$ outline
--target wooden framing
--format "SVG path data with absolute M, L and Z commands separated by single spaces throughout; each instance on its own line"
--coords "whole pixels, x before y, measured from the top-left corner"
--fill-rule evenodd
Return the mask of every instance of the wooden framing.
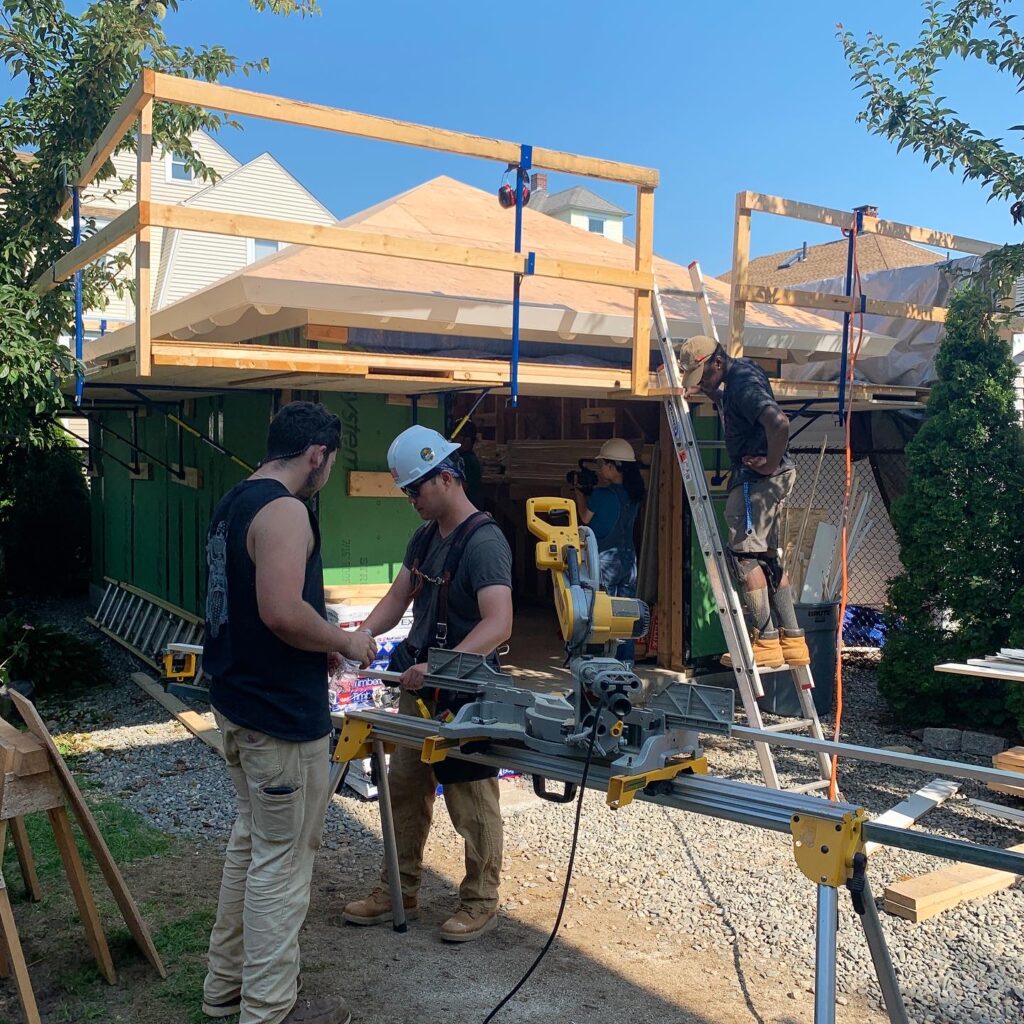
M 150 244 L 153 227 L 245 237 L 261 237 L 283 242 L 521 274 L 527 270 L 539 276 L 633 289 L 634 293 L 633 337 L 634 351 L 629 386 L 635 395 L 645 395 L 649 386 L 650 330 L 650 297 L 653 286 L 653 196 L 660 179 L 656 169 L 533 146 L 532 167 L 633 185 L 637 190 L 637 219 L 634 270 L 572 261 L 495 250 L 421 241 L 330 226 L 293 224 L 289 221 L 152 203 L 152 123 L 154 102 L 174 103 L 286 123 L 516 165 L 523 159 L 523 147 L 517 143 L 370 115 L 146 70 L 132 87 L 80 167 L 76 185 L 88 186 L 131 126 L 138 120 L 136 199 L 134 207 L 48 269 L 35 284 L 36 291 L 45 292 L 135 233 L 136 243 L 135 371 L 141 377 L 151 377 L 154 351 L 151 333 Z M 268 360 L 257 359 L 260 369 L 273 369 Z M 259 356 L 269 356 L 269 349 L 262 346 Z
M 945 323 L 946 308 L 818 292 L 749 285 L 748 276 L 752 214 L 756 212 L 771 214 L 849 230 L 856 213 L 819 206 L 749 191 L 740 191 L 736 197 L 733 260 L 731 279 L 732 294 L 729 339 L 729 354 L 734 357 L 742 355 L 747 303 L 789 306 L 829 312 L 867 313 L 894 318 Z M 998 248 L 995 244 L 938 230 L 883 220 L 876 216 L 864 215 L 860 234 L 874 234 L 975 255 L 984 255 Z

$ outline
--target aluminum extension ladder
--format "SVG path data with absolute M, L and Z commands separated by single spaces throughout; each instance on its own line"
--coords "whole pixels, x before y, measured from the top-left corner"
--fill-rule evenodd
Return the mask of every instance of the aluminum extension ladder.
M 106 588 L 94 617 L 87 617 L 86 621 L 163 675 L 165 669 L 164 658 L 168 651 L 185 650 L 201 650 L 204 632 L 204 621 L 198 617 L 126 582 L 104 577 Z M 199 687 L 171 683 L 167 686 L 169 691 L 191 696 L 193 690 L 206 691 Z
M 664 403 L 672 440 L 691 512 L 693 526 L 698 536 L 748 724 L 752 727 L 771 732 L 806 733 L 818 739 L 825 739 L 812 697 L 814 684 L 809 666 L 789 666 L 804 717 L 765 727 L 757 700 L 765 694 L 760 675 L 788 669 L 759 669 L 754 662 L 753 652 L 741 604 L 733 582 L 708 489 L 701 456 L 694 433 L 679 367 L 660 293 L 655 284 L 652 294 L 654 325 L 663 363 L 659 371 L 659 385 L 665 389 Z M 810 783 L 782 787 L 770 745 L 755 741 L 755 748 L 766 785 L 770 788 L 801 792 L 812 792 L 828 788 L 832 762 L 825 752 L 815 754 L 821 776 Z M 692 291 L 680 293 L 696 299 L 705 334 L 718 342 L 718 334 L 711 315 L 702 274 L 698 262 L 689 265 Z

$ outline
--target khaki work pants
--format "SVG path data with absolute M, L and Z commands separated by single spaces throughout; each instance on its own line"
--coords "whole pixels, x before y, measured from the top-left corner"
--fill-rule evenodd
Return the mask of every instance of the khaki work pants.
M 443 787 L 445 802 L 454 827 L 465 841 L 465 876 L 459 888 L 460 905 L 476 912 L 497 910 L 503 851 L 503 833 L 498 780 L 491 778 L 471 782 L 447 784 Z M 437 783 L 431 767 L 421 761 L 419 750 L 400 746 L 390 757 L 388 776 L 395 826 L 402 891 L 405 896 L 416 896 L 421 883 L 423 854 L 431 823 Z M 399 713 L 417 716 L 416 696 L 403 691 L 399 702 Z M 381 876 L 385 889 L 388 884 L 386 863 Z M 433 711 L 433 702 L 423 698 L 429 710 Z
M 204 984 L 204 999 L 209 1003 L 225 1003 L 241 992 L 240 1024 L 279 1024 L 295 1004 L 299 964 L 299 932 L 308 911 L 313 863 L 324 825 L 329 785 L 328 738 L 302 743 L 287 742 L 235 724 L 217 712 L 216 719 L 224 741 L 225 760 L 237 792 L 238 814 L 228 843 L 218 907 L 209 947 L 209 971 Z

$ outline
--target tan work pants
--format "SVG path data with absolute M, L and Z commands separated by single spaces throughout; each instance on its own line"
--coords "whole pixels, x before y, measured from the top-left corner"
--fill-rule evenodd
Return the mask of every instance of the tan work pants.
M 459 888 L 460 905 L 477 912 L 497 910 L 503 850 L 503 834 L 498 779 L 493 778 L 470 782 L 447 784 L 442 788 L 445 802 L 454 827 L 465 841 L 465 876 Z M 400 746 L 390 757 L 388 776 L 395 826 L 402 891 L 405 896 L 416 896 L 421 883 L 423 854 L 431 823 L 437 783 L 431 767 L 421 761 L 419 750 Z M 402 692 L 398 710 L 403 714 L 417 716 L 416 696 Z M 388 884 L 386 863 L 381 876 L 385 889 Z M 429 711 L 433 712 L 433 702 L 423 697 Z
M 328 737 L 302 744 L 283 741 L 237 725 L 216 712 L 224 743 L 225 760 L 237 792 L 238 814 L 228 843 L 217 914 L 209 945 L 209 971 L 204 984 L 204 999 L 209 1003 L 225 1003 L 241 992 L 240 1024 L 279 1024 L 295 1005 L 299 958 L 298 936 L 309 906 L 313 861 L 320 842 L 328 799 L 329 751 Z

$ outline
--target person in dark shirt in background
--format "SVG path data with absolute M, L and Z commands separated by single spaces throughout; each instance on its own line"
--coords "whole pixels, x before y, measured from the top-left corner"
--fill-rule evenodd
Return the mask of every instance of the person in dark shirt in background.
M 741 584 L 756 664 L 765 667 L 809 665 L 810 659 L 804 632 L 797 623 L 791 584 L 781 564 L 779 523 L 782 509 L 794 489 L 796 468 L 788 452 L 789 420 L 776 402 L 767 373 L 750 358 L 730 358 L 722 346 L 710 337 L 696 336 L 681 343 L 678 360 L 688 394 L 704 394 L 717 406 L 724 420 L 726 449 L 731 461 L 725 516 L 729 530 L 728 548 Z M 726 655 L 722 662 L 731 666 L 731 657 Z
M 320 841 L 328 798 L 329 738 L 328 668 L 341 655 L 366 667 L 375 656 L 376 644 L 368 632 L 345 632 L 327 622 L 318 523 L 307 502 L 327 483 L 340 441 L 340 420 L 319 404 L 295 402 L 283 407 L 270 424 L 266 456 L 256 471 L 224 496 L 214 511 L 207 542 L 208 577 L 203 668 L 211 676 L 210 698 L 223 739 L 225 762 L 237 792 L 238 814 L 227 847 L 217 915 L 211 936 L 202 1008 L 204 1015 L 217 1019 L 240 1013 L 240 1024 L 345 1024 L 352 1016 L 342 999 L 298 999 L 299 932 L 308 910 L 313 860 Z
M 482 469 L 479 459 L 474 451 L 478 433 L 476 425 L 471 420 L 467 420 L 457 438 L 461 443 L 459 454 L 462 460 L 465 474 L 464 487 L 467 498 L 477 508 L 481 508 L 481 499 Z

